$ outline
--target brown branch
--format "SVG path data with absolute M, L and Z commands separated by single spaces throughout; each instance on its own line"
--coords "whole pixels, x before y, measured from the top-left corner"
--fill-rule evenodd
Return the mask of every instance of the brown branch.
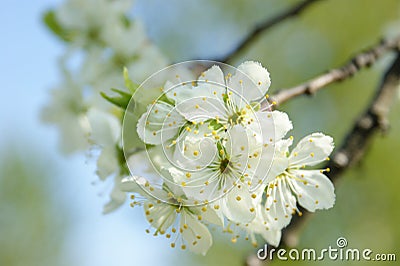
M 342 146 L 333 154 L 332 159 L 325 167 L 330 169 L 330 172 L 325 174 L 334 182 L 337 181 L 344 171 L 356 164 L 362 159 L 373 137 L 377 131 L 385 132 L 388 127 L 387 116 L 400 88 L 400 50 L 398 50 L 396 58 L 391 66 L 385 74 L 381 83 L 375 95 L 364 112 L 355 122 L 351 130 L 347 135 Z M 311 216 L 309 212 L 303 210 L 303 217 L 294 217 L 291 223 L 283 232 L 282 241 L 280 247 L 292 247 L 297 245 L 298 239 L 298 234 L 305 225 Z M 256 261 L 254 255 L 247 257 L 247 265 L 263 265 Z
M 302 95 L 312 95 L 326 86 L 335 82 L 339 82 L 351 77 L 363 68 L 369 67 L 376 62 L 378 58 L 390 51 L 399 49 L 400 45 L 400 37 L 388 40 L 383 40 L 373 47 L 366 51 L 358 54 L 341 67 L 333 69 L 306 82 L 297 86 L 287 89 L 282 89 L 270 97 L 271 101 L 279 105 L 295 97 Z
M 224 57 L 216 61 L 222 62 L 228 62 L 243 51 L 247 49 L 247 48 L 253 41 L 257 39 L 262 32 L 271 28 L 276 25 L 285 20 L 299 15 L 308 7 L 312 4 L 321 0 L 303 0 L 303 1 L 282 13 L 264 21 L 255 27 L 253 31 L 249 33 L 247 37 L 243 40 L 241 42 L 237 47 L 237 48 Z

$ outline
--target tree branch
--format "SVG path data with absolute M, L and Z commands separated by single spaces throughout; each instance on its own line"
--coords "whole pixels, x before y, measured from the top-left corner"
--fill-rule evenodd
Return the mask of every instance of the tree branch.
M 306 82 L 297 86 L 287 89 L 280 90 L 269 98 L 271 101 L 276 103 L 276 105 L 280 105 L 293 98 L 302 95 L 313 95 L 319 90 L 328 85 L 335 82 L 339 82 L 351 77 L 363 68 L 369 67 L 377 61 L 377 59 L 389 51 L 400 49 L 400 37 L 388 40 L 383 40 L 373 47 L 366 51 L 358 54 L 341 67 L 333 69 Z
M 391 66 L 385 74 L 381 83 L 375 95 L 360 117 L 355 122 L 340 148 L 334 154 L 331 160 L 324 166 L 331 171 L 325 174 L 334 182 L 338 180 L 343 172 L 352 166 L 361 161 L 375 133 L 379 130 L 383 132 L 387 131 L 388 125 L 387 116 L 400 88 L 400 49 L 398 49 L 396 58 Z M 294 216 L 291 223 L 283 232 L 282 239 L 280 247 L 292 247 L 298 244 L 299 231 L 303 228 L 312 215 L 300 207 L 303 213 L 303 217 Z M 260 265 L 266 263 L 259 260 L 253 253 L 247 259 L 246 263 L 251 266 Z
M 228 62 L 247 48 L 253 41 L 257 39 L 262 32 L 271 28 L 276 25 L 285 20 L 299 15 L 308 7 L 312 4 L 321 0 L 303 0 L 303 1 L 289 9 L 280 14 L 276 15 L 276 16 L 266 20 L 255 27 L 253 31 L 249 33 L 247 37 L 243 40 L 241 42 L 237 47 L 237 48 L 224 57 L 216 61 L 223 62 Z

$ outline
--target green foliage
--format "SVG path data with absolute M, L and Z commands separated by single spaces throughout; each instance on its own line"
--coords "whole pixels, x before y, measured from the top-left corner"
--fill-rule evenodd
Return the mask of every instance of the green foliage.
M 75 37 L 74 31 L 63 28 L 57 20 L 55 13 L 53 10 L 48 10 L 48 11 L 44 13 L 43 18 L 42 18 L 44 23 L 48 28 L 50 30 L 58 37 L 62 40 L 66 42 L 72 42 Z
M 58 195 L 53 194 L 51 186 L 54 175 L 48 165 L 52 165 L 48 159 L 37 159 L 43 158 L 46 154 L 36 152 L 25 146 L 24 152 L 16 153 L 14 145 L 10 147 L 2 150 L 0 156 L 0 208 L 1 212 L 0 219 L 0 265 L 14 266 L 21 265 L 39 265 L 44 266 L 49 265 L 61 265 L 61 252 L 66 231 L 67 213 L 60 202 Z
M 115 96 L 110 96 L 104 93 L 105 92 L 100 92 L 101 96 L 106 99 L 106 100 L 123 109 L 124 110 L 126 110 L 130 101 L 132 97 L 132 95 L 126 92 L 114 88 L 110 89 L 114 92 L 115 92 L 119 95 Z
M 137 89 L 139 86 L 139 85 L 134 83 L 129 77 L 129 75 L 128 71 L 126 67 L 124 67 L 123 74 L 124 79 L 126 88 L 132 93 L 130 94 L 134 94 Z

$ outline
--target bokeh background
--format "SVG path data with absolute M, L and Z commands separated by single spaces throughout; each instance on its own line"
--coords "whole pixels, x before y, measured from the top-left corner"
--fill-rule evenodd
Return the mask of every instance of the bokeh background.
M 86 154 L 62 155 L 59 150 L 57 129 L 40 123 L 39 114 L 42 107 L 49 99 L 48 91 L 61 77 L 56 61 L 66 47 L 45 28 L 41 17 L 47 9 L 57 7 L 62 0 L 22 1 L 3 0 L 0 15 L 1 40 L 0 49 L 0 265 L 75 265 L 79 266 L 124 265 L 242 265 L 247 255 L 257 251 L 247 242 L 230 243 L 230 236 L 215 232 L 215 243 L 206 257 L 170 249 L 166 239 L 154 237 L 143 232 L 148 227 L 141 210 L 128 208 L 128 204 L 108 215 L 101 215 L 103 202 L 112 185 L 97 182 L 93 159 Z M 265 33 L 246 51 L 229 63 L 236 65 L 247 59 L 257 60 L 269 69 L 272 79 L 272 90 L 293 86 L 333 67 L 339 66 L 358 51 L 376 43 L 380 37 L 400 33 L 400 2 L 396 0 L 325 0 L 314 5 L 299 17 L 284 22 Z M 316 213 L 302 230 L 299 247 L 322 249 L 335 244 L 338 237 L 346 237 L 351 248 L 369 248 L 376 252 L 400 254 L 400 219 L 399 200 L 400 172 L 398 163 L 400 146 L 400 104 L 396 103 L 390 115 L 391 129 L 385 136 L 377 135 L 362 162 L 345 173 L 336 187 L 337 201 L 333 209 Z M 175 0 L 137 0 L 132 14 L 141 18 L 150 37 L 173 62 L 191 59 L 215 59 L 234 49 L 237 44 L 255 24 L 298 2 L 286 0 L 183 1 Z M 388 55 L 370 69 L 362 71 L 350 80 L 330 86 L 311 98 L 298 98 L 283 106 L 293 120 L 297 139 L 311 132 L 320 131 L 332 135 L 338 145 L 373 94 L 392 57 Z M 323 261 L 319 265 L 342 264 L 350 265 L 362 263 Z M 291 262 L 297 265 L 302 265 L 310 262 Z

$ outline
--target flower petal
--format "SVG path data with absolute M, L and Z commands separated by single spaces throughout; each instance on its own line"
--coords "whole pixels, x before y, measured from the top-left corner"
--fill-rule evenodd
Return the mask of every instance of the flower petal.
M 117 159 L 117 154 L 115 146 L 105 146 L 102 150 L 97 160 L 97 166 L 96 173 L 102 181 L 103 180 L 104 180 L 111 175 L 119 170 L 119 163 Z
M 261 235 L 267 243 L 273 246 L 278 247 L 279 244 L 281 239 L 281 234 L 282 236 L 281 230 L 278 230 L 269 228 L 268 230 L 265 230 L 260 233 Z
M 241 182 L 240 182 L 225 195 L 222 201 L 223 202 L 222 207 L 223 212 L 228 219 L 235 222 L 240 223 L 247 223 L 251 221 L 255 218 L 256 213 L 255 212 L 255 205 L 252 198 L 247 185 Z
M 198 81 L 210 83 L 217 84 L 224 86 L 225 84 L 224 75 L 222 71 L 218 65 L 213 65 L 212 67 L 208 69 L 199 76 Z
M 199 221 L 199 220 L 186 210 L 182 214 L 181 221 L 182 235 L 183 238 L 187 244 L 188 248 L 193 252 L 199 254 L 206 255 L 207 251 L 208 251 L 212 244 L 212 238 L 211 234 L 206 226 Z
M 112 191 L 110 194 L 110 201 L 106 204 L 104 205 L 103 210 L 103 214 L 106 214 L 111 212 L 115 210 L 119 207 L 125 202 L 126 198 L 126 194 L 125 192 L 121 190 L 121 178 L 120 176 L 116 176 L 114 180 L 114 186 Z
M 261 128 L 263 143 L 270 143 L 278 141 L 284 137 L 293 127 L 292 123 L 286 113 L 278 111 L 273 111 L 271 112 L 257 112 L 256 115 L 258 124 Z
M 177 103 L 176 102 L 176 107 L 179 112 L 188 120 L 192 122 L 197 122 L 197 123 L 211 119 L 216 119 L 216 117 L 223 117 L 226 113 L 224 103 L 222 99 L 222 95 L 221 88 L 215 88 L 216 95 L 214 95 L 214 92 L 209 92 L 207 87 L 203 85 L 191 89 L 190 93 L 186 93 L 186 98 Z
M 96 144 L 103 145 L 115 145 L 115 144 L 121 133 L 121 125 L 119 119 L 113 115 L 96 108 L 90 108 L 87 114 L 88 120 L 91 128 L 90 139 L 94 141 Z
M 293 170 L 293 174 L 295 174 L 298 179 L 294 179 L 291 183 L 292 184 L 298 199 L 300 205 L 313 213 L 316 209 L 327 209 L 332 208 L 335 202 L 335 198 L 334 187 L 331 181 L 322 173 L 318 170 Z
M 303 138 L 296 146 L 292 151 L 289 157 L 289 161 L 290 165 L 295 166 L 300 166 L 305 165 L 312 166 L 324 161 L 331 153 L 334 147 L 333 141 L 332 137 L 325 135 L 321 133 L 314 133 Z
M 269 222 L 272 228 L 277 229 L 281 229 L 287 226 L 290 222 L 292 215 L 293 211 L 296 210 L 296 198 L 292 193 L 290 188 L 283 178 L 277 178 L 276 181 L 271 182 L 268 186 L 266 194 L 267 198 L 265 205 L 265 217 Z
M 177 215 L 175 206 L 163 203 L 159 203 L 150 201 L 144 204 L 143 206 L 145 213 L 146 218 L 152 227 L 156 228 L 155 236 L 156 234 L 165 232 L 167 229 L 173 225 L 176 219 Z
M 244 96 L 246 100 L 250 102 L 259 99 L 265 95 L 271 83 L 269 73 L 260 63 L 251 61 L 247 61 L 238 66 L 236 73 L 228 80 L 227 84 L 229 88 L 235 91 L 240 95 Z
M 164 102 L 158 102 L 153 105 L 149 105 L 147 112 L 142 115 L 139 120 L 137 126 L 137 132 L 139 136 L 142 141 L 148 144 L 152 144 L 157 145 L 165 142 L 175 137 L 178 133 L 179 129 L 185 122 L 184 118 L 170 105 Z

